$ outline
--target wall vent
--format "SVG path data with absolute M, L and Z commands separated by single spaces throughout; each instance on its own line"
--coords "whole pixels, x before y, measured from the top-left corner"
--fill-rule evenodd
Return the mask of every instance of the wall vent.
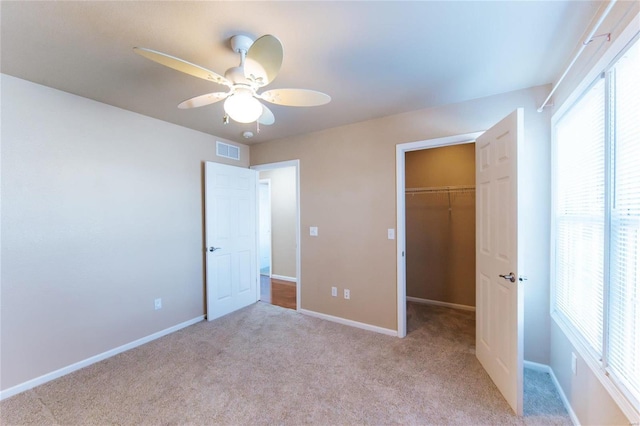
M 236 160 L 240 160 L 240 148 L 234 145 L 229 144 L 218 141 L 216 141 L 216 154 L 217 156 L 231 159 Z

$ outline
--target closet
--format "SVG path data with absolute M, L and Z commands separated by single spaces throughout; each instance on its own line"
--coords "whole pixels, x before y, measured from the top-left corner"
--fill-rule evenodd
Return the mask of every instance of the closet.
M 407 299 L 415 302 L 435 304 L 470 310 L 475 309 L 475 143 L 458 145 L 407 152 L 405 157 L 406 247 L 406 283 Z

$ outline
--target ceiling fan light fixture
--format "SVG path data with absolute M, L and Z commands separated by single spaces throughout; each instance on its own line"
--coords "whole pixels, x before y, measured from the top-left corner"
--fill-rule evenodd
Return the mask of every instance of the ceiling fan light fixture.
M 236 35 L 231 38 L 231 47 L 233 51 L 240 54 L 240 65 L 227 70 L 224 76 L 198 65 L 164 53 L 141 47 L 134 47 L 134 52 L 148 59 L 175 70 L 228 87 L 226 91 L 218 91 L 193 97 L 180 103 L 177 108 L 184 109 L 206 106 L 224 100 L 224 114 L 222 120 L 223 124 L 228 124 L 231 118 L 236 122 L 245 124 L 257 122 L 257 129 L 259 133 L 259 125 L 272 125 L 275 121 L 274 114 L 261 101 L 284 106 L 304 107 L 324 105 L 331 100 L 330 96 L 313 90 L 303 89 L 274 89 L 258 94 L 257 91 L 272 82 L 280 71 L 283 59 L 283 50 L 282 43 L 275 36 L 267 34 L 255 40 L 244 35 Z
M 250 90 L 236 90 L 236 92 L 227 98 L 224 103 L 224 111 L 235 121 L 241 123 L 252 123 L 259 119 L 263 110 L 262 105 L 252 94 Z

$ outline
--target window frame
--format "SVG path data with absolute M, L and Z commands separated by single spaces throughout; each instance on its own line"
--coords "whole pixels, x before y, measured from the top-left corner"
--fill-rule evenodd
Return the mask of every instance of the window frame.
M 557 202 L 557 190 L 556 186 L 558 165 L 557 150 L 558 145 L 557 134 L 557 125 L 573 107 L 603 78 L 605 86 L 605 138 L 604 142 L 605 156 L 605 188 L 611 188 L 611 155 L 612 133 L 610 127 L 611 115 L 611 75 L 617 62 L 634 43 L 640 43 L 640 33 L 639 29 L 640 15 L 637 15 L 631 23 L 586 76 L 552 117 L 551 122 L 551 168 L 550 275 L 550 315 L 591 370 L 631 422 L 635 424 L 640 423 L 640 412 L 638 406 L 640 399 L 631 393 L 617 377 L 609 372 L 607 361 L 608 348 L 609 294 L 610 241 L 611 231 L 611 194 L 609 189 L 605 189 L 604 269 L 605 282 L 603 296 L 603 327 L 602 356 L 596 352 L 581 333 L 562 312 L 558 311 L 556 297 L 556 260 L 557 226 L 556 214 Z

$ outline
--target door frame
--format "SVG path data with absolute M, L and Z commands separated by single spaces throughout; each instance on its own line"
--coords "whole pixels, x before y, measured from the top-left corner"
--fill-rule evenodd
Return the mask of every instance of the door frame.
M 301 261 L 300 228 L 300 159 L 292 160 L 256 165 L 249 167 L 257 172 L 289 167 L 295 167 L 296 191 L 296 263 L 296 310 L 301 311 Z M 257 289 L 259 299 L 260 286 Z M 257 256 L 259 257 L 259 252 Z
M 258 191 L 257 195 L 258 199 L 258 216 L 259 220 L 258 222 L 260 225 L 261 217 L 260 219 L 261 212 L 260 189 L 260 185 L 267 185 L 268 194 L 269 198 L 268 204 L 269 210 L 269 218 L 271 221 L 271 179 L 258 179 Z M 269 252 L 269 278 L 272 274 L 273 264 L 272 260 L 273 256 L 272 249 L 272 238 L 270 235 L 269 242 L 270 247 Z M 258 224 L 258 251 L 259 261 L 261 258 L 261 243 L 260 238 L 262 230 Z M 259 270 L 261 270 L 261 262 L 259 262 Z
M 474 143 L 479 136 L 485 132 L 481 131 L 479 132 L 470 133 L 395 145 L 396 147 L 396 218 L 397 240 L 397 335 L 401 338 L 406 337 L 407 330 L 406 321 L 406 259 L 405 255 L 406 245 L 406 217 L 405 194 L 405 152 L 470 143 Z

